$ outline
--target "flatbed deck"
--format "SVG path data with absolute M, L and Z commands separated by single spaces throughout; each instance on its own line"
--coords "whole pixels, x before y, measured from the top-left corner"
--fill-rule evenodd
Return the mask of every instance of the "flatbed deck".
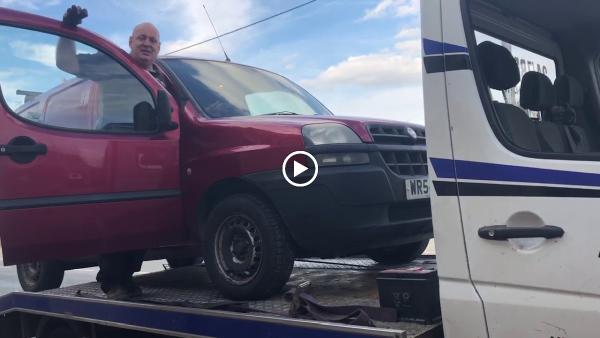
M 54 316 L 125 328 L 140 328 L 144 331 L 177 336 L 217 336 L 221 337 L 254 336 L 251 332 L 263 332 L 261 336 L 278 337 L 320 336 L 325 337 L 366 337 L 370 336 L 420 338 L 441 336 L 441 324 L 426 325 L 404 322 L 384 322 L 374 321 L 375 327 L 367 327 L 293 318 L 289 317 L 291 303 L 282 295 L 277 295 L 265 300 L 245 302 L 245 313 L 210 309 L 216 305 L 231 303 L 223 297 L 211 283 L 203 266 L 198 265 L 184 268 L 173 269 L 137 276 L 136 281 L 143 290 L 143 295 L 130 301 L 113 301 L 107 300 L 96 282 L 55 289 L 36 294 L 21 292 L 0 298 L 0 313 L 7 314 L 16 311 Z M 297 261 L 290 279 L 286 287 L 290 288 L 308 281 L 311 285 L 307 292 L 324 305 L 349 305 L 380 306 L 375 274 L 385 268 L 366 258 L 349 258 L 346 259 Z M 424 256 L 421 261 L 432 259 Z

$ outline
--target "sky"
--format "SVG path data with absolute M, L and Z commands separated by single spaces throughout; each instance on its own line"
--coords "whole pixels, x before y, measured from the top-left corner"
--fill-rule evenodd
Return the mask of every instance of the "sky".
M 283 75 L 307 89 L 336 115 L 375 117 L 424 124 L 421 71 L 420 17 L 418 0 L 319 0 L 297 10 L 222 38 L 222 43 L 233 62 L 264 68 Z M 161 32 L 161 54 L 213 37 L 214 33 L 202 6 L 206 6 L 218 31 L 224 33 L 303 3 L 307 0 L 147 0 L 143 1 L 81 0 L 74 3 L 87 9 L 89 14 L 82 26 L 103 36 L 129 51 L 127 42 L 133 27 L 140 22 L 148 21 L 154 23 Z M 60 19 L 66 9 L 75 2 L 60 0 L 0 0 L 0 6 Z M 174 54 L 211 59 L 224 60 L 217 40 Z M 9 47 L 34 57 L 36 51 L 27 51 L 27 46 L 11 45 Z

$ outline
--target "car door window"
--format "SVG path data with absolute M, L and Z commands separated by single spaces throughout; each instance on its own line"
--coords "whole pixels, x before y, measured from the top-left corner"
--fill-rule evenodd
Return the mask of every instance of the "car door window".
M 135 132 L 134 121 L 134 111 L 140 103 L 145 102 L 154 107 L 152 96 L 146 87 L 120 64 L 106 54 L 87 45 L 51 34 L 7 26 L 0 26 L 0 36 L 4 42 L 0 46 L 0 85 L 7 108 L 19 117 L 45 126 L 107 133 L 120 132 Z

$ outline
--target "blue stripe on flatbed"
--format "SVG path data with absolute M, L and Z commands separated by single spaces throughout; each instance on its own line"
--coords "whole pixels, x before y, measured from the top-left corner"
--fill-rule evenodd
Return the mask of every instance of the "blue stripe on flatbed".
M 264 317 L 260 319 L 242 314 L 229 313 L 225 314 L 216 311 L 204 310 L 185 309 L 179 311 L 175 308 L 149 305 L 140 306 L 135 303 L 102 301 L 73 297 L 62 297 L 25 293 L 12 293 L 0 298 L 0 313 L 5 313 L 14 309 L 31 310 L 51 314 L 67 315 L 95 321 L 101 321 L 163 331 L 169 333 L 187 334 L 230 338 L 248 337 L 333 338 L 358 338 L 378 336 L 386 336 L 385 331 L 376 332 L 351 332 L 333 327 L 328 328 L 317 325 L 312 326 L 299 324 L 291 319 L 289 323 L 275 323 L 278 319 Z M 394 337 L 394 333 L 389 333 L 388 337 Z M 210 314 L 206 312 L 215 312 Z

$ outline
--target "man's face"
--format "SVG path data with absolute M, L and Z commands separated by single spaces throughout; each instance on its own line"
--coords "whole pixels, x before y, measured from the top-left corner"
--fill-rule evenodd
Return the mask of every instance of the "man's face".
M 157 29 L 152 24 L 145 23 L 137 26 L 134 30 L 131 37 L 129 39 L 129 45 L 131 49 L 130 54 L 135 61 L 142 67 L 149 68 L 156 61 L 160 48 L 160 37 Z

